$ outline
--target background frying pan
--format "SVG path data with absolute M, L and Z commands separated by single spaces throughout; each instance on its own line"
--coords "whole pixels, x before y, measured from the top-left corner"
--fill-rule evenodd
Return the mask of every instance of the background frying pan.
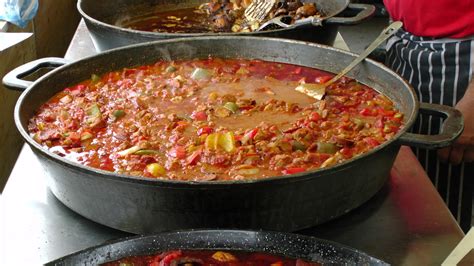
M 124 257 L 140 255 L 149 255 L 163 251 L 180 249 L 185 250 L 193 249 L 208 250 L 234 250 L 252 252 L 260 252 L 271 253 L 284 256 L 318 262 L 325 264 L 348 265 L 389 265 L 384 262 L 357 250 L 336 243 L 307 236 L 285 233 L 261 231 L 217 230 L 194 230 L 192 231 L 179 231 L 121 239 L 114 242 L 89 248 L 53 261 L 45 265 L 94 265 L 117 260 Z
M 357 24 L 372 16 L 375 11 L 375 6 L 366 4 L 354 4 L 347 0 L 302 0 L 302 2 L 314 2 L 324 16 L 312 23 L 302 23 L 296 27 L 245 33 L 215 33 L 211 32 L 205 33 L 167 33 L 151 32 L 134 30 L 121 26 L 122 22 L 134 17 L 146 14 L 155 11 L 168 11 L 190 7 L 195 7 L 209 0 L 104 0 L 100 1 L 92 0 L 78 0 L 77 7 L 89 30 L 96 49 L 102 51 L 117 47 L 150 41 L 186 37 L 211 36 L 259 36 L 274 37 L 307 41 L 326 44 L 332 44 L 336 36 L 338 25 L 350 25 Z M 350 17 L 341 17 L 341 13 L 346 10 L 355 14 Z

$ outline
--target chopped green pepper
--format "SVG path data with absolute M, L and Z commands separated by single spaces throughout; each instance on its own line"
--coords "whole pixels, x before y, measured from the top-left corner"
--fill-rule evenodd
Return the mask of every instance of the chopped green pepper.
M 403 114 L 399 112 L 395 114 L 394 117 L 395 118 L 399 119 L 403 117 Z
M 92 138 L 94 136 L 89 132 L 83 132 L 81 135 L 80 140 L 81 138 L 81 142 L 82 141 Z
M 177 69 L 177 68 L 171 65 L 169 65 L 165 70 L 165 72 L 171 73 L 176 71 Z
M 211 77 L 211 72 L 209 70 L 201 68 L 196 68 L 191 75 L 191 78 L 197 80 L 202 80 L 207 79 Z
M 336 144 L 333 143 L 319 142 L 317 144 L 317 152 L 321 153 L 332 154 L 336 153 L 338 149 L 336 145 Z
M 365 127 L 365 122 L 362 120 L 357 118 L 353 118 L 352 120 L 355 124 L 357 129 L 359 130 Z
M 134 266 L 134 264 L 133 263 L 125 262 L 120 262 L 119 266 Z
M 139 150 L 135 152 L 132 154 L 141 155 L 146 155 L 157 154 L 161 153 L 157 150 Z
M 294 149 L 295 151 L 298 150 L 305 151 L 307 147 L 306 146 L 306 145 L 298 141 L 293 141 L 292 144 L 293 151 Z
M 95 117 L 99 116 L 101 114 L 99 106 L 96 104 L 94 104 L 88 108 L 87 111 L 86 110 L 88 116 Z
M 133 146 L 129 148 L 121 151 L 117 153 L 119 156 L 123 157 L 130 154 L 133 154 L 138 151 L 142 149 L 141 148 L 137 146 Z
M 123 117 L 125 114 L 126 113 L 122 110 L 117 110 L 113 111 L 112 115 L 116 118 L 118 119 L 119 118 Z
M 236 74 L 243 75 L 249 74 L 251 72 L 247 69 L 242 67 L 238 69 L 236 73 Z
M 101 79 L 101 77 L 99 75 L 93 74 L 91 76 L 92 83 L 93 82 L 95 83 L 100 81 Z
M 235 113 L 239 110 L 239 106 L 236 103 L 232 102 L 226 102 L 223 107 L 227 109 L 233 113 Z

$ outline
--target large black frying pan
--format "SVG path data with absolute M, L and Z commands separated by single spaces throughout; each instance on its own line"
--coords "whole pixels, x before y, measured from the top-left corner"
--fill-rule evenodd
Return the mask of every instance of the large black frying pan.
M 210 0 L 111 0 L 79 0 L 77 6 L 90 32 L 96 48 L 101 51 L 130 44 L 174 38 L 208 36 L 242 36 L 247 35 L 286 38 L 326 44 L 332 44 L 336 36 L 338 26 L 357 24 L 370 17 L 375 13 L 375 6 L 366 4 L 354 4 L 347 0 L 302 0 L 302 2 L 314 2 L 324 15 L 321 19 L 316 19 L 293 28 L 268 30 L 260 32 L 242 33 L 162 33 L 133 30 L 122 26 L 122 22 L 133 17 L 156 11 L 167 11 L 179 9 L 186 7 L 195 7 Z M 346 10 L 357 13 L 352 17 L 336 17 Z
M 223 230 L 198 230 L 196 231 L 179 231 L 146 236 L 132 237 L 93 247 L 69 255 L 46 264 L 47 265 L 96 265 L 130 256 L 150 255 L 170 250 L 227 250 L 253 252 L 265 252 L 292 258 L 298 258 L 309 261 L 319 262 L 325 265 L 389 265 L 384 262 L 355 249 L 344 246 L 340 244 L 307 236 L 285 233 L 257 231 Z
M 56 197 L 67 206 L 82 215 L 104 225 L 132 233 L 143 233 L 192 228 L 217 228 L 264 229 L 282 231 L 293 231 L 313 226 L 337 217 L 361 205 L 375 194 L 385 183 L 401 144 L 434 148 L 446 146 L 453 142 L 464 128 L 461 113 L 452 107 L 430 104 L 420 104 L 413 89 L 400 77 L 384 66 L 371 60 L 364 60 L 348 75 L 374 88 L 391 99 L 404 115 L 405 126 L 391 139 L 369 152 L 332 167 L 290 175 L 257 180 L 190 182 L 134 177 L 93 168 L 72 162 L 45 149 L 32 139 L 27 130 L 28 122 L 40 105 L 64 88 L 89 78 L 93 74 L 100 74 L 122 68 L 154 63 L 159 60 L 172 60 L 215 57 L 234 58 L 249 58 L 314 67 L 331 72 L 338 72 L 352 61 L 357 55 L 326 46 L 291 40 L 261 37 L 226 37 L 222 36 L 164 40 L 158 42 L 135 45 L 106 52 L 59 67 L 31 84 L 18 78 L 40 66 L 55 64 L 54 60 L 48 59 L 30 63 L 11 72 L 3 79 L 5 86 L 27 89 L 20 97 L 15 108 L 15 123 L 22 136 L 40 160 L 49 179 L 49 186 Z M 440 135 L 420 135 L 407 132 L 415 121 L 420 107 L 422 111 L 446 118 Z

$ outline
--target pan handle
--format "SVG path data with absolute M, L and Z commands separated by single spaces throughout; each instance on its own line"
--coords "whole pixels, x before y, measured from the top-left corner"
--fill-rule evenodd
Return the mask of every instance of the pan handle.
M 38 59 L 19 66 L 7 73 L 3 78 L 2 82 L 5 87 L 12 90 L 23 91 L 29 87 L 33 82 L 22 79 L 22 78 L 31 74 L 40 69 L 45 68 L 55 68 L 59 67 L 68 63 L 68 61 L 63 58 L 53 57 L 47 57 Z
M 359 12 L 354 16 L 352 17 L 331 17 L 324 21 L 325 24 L 351 25 L 357 24 L 371 17 L 375 14 L 376 9 L 374 5 L 366 4 L 362 4 L 350 3 L 347 8 L 346 10 L 354 10 Z
M 420 113 L 426 114 L 437 117 L 446 118 L 444 120 L 439 134 L 435 135 L 427 135 L 411 133 L 404 133 L 399 139 L 402 145 L 405 145 L 429 149 L 436 149 L 445 147 L 450 145 L 457 139 L 464 129 L 464 121 L 461 112 L 453 107 L 443 105 L 426 103 L 420 103 Z

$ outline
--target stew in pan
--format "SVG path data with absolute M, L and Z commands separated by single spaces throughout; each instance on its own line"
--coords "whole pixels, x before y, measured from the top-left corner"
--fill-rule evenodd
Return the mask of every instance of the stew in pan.
M 159 11 L 130 18 L 125 21 L 121 22 L 121 26 L 137 30 L 167 33 L 193 33 L 216 32 L 249 32 L 254 31 L 259 28 L 261 24 L 267 20 L 277 16 L 285 16 L 285 23 L 292 24 L 297 20 L 312 16 L 320 17 L 321 15 L 314 3 L 303 3 L 299 0 L 285 1 L 277 1 L 265 19 L 260 23 L 256 21 L 248 22 L 244 20 L 244 11 L 252 1 L 211 0 L 197 7 L 184 8 L 168 11 Z
M 124 174 L 154 178 L 197 181 L 254 179 L 298 173 L 335 165 L 372 149 L 394 136 L 403 124 L 403 114 L 396 109 L 391 101 L 371 88 L 345 77 L 327 88 L 325 98 L 319 101 L 294 90 L 299 86 L 311 87 L 311 83 L 324 83 L 332 76 L 319 70 L 294 65 L 256 60 L 208 58 L 198 60 L 176 61 L 161 61 L 151 65 L 129 68 L 100 75 L 92 75 L 91 79 L 64 89 L 43 105 L 30 120 L 28 129 L 34 140 L 53 152 L 83 165 Z
M 185 251 L 178 250 L 174 251 L 164 252 L 156 255 L 128 257 L 116 261 L 103 264 L 105 266 L 174 266 L 202 266 L 206 265 L 223 266 L 251 266 L 255 265 L 276 266 L 318 266 L 322 264 L 311 262 L 307 262 L 300 259 L 292 259 L 264 253 L 235 252 L 223 251 L 201 251 L 193 250 Z

